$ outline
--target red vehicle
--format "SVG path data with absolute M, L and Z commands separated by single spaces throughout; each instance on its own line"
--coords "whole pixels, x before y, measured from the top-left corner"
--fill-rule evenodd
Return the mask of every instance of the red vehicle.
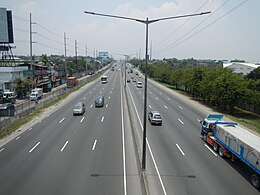
M 68 76 L 67 81 L 66 83 L 68 88 L 74 87 L 78 85 L 78 79 L 75 77 L 69 77 Z

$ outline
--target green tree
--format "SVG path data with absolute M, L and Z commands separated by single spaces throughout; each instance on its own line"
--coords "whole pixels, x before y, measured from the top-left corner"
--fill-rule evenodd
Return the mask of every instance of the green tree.
M 20 78 L 16 78 L 13 82 L 14 82 L 16 86 L 16 91 L 18 99 L 19 98 L 24 98 L 30 93 L 31 89 L 33 83 L 32 80 L 27 79 L 25 80 L 21 80 Z

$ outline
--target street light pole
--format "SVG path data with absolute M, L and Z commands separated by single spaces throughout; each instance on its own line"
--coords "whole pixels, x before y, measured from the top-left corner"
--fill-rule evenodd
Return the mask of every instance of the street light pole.
M 128 17 L 113 15 L 99 13 L 84 11 L 84 13 L 88 14 L 114 18 L 121 19 L 131 20 L 142 23 L 146 25 L 146 43 L 145 69 L 145 86 L 144 103 L 143 130 L 143 142 L 142 161 L 142 170 L 145 171 L 146 169 L 146 129 L 147 101 L 147 75 L 148 55 L 148 26 L 149 24 L 163 20 L 175 19 L 180 18 L 196 16 L 212 13 L 210 12 L 204 12 L 192 14 L 183 15 L 168 17 L 160 18 L 152 20 L 148 20 L 148 18 L 145 20 L 138 19 L 136 18 Z

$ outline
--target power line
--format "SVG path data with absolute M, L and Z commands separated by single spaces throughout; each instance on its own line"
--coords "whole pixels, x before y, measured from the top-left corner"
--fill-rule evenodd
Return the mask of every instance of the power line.
M 166 48 L 161 50 L 162 51 L 155 52 L 158 53 L 163 53 L 168 50 L 172 48 L 177 46 L 193 37 L 199 33 L 203 31 L 217 22 L 223 18 L 227 15 L 234 11 L 238 8 L 244 4 L 248 1 L 250 0 L 246 0 L 242 2 L 230 10 L 226 13 L 215 20 L 214 21 L 203 28 L 194 33 L 190 36 L 183 40 L 179 39 Z M 187 36 L 191 32 L 187 33 L 184 35 Z M 224 5 L 226 3 L 225 1 Z M 201 24 L 200 22 L 199 26 Z M 197 27 L 198 26 L 194 27 L 197 28 Z M 193 31 L 193 30 L 194 29 L 190 30 Z M 184 36 L 182 37 L 183 39 L 184 37 Z
M 36 23 L 36 25 L 48 32 L 60 38 L 61 38 L 63 37 L 59 34 L 50 30 L 42 25 L 38 23 Z
M 60 49 L 46 45 L 42 43 L 38 42 L 37 43 L 37 44 L 43 47 L 51 49 L 62 52 L 64 51 L 61 49 Z
M 178 28 L 164 39 L 155 45 L 154 48 L 158 47 L 160 45 L 168 39 L 175 34 L 176 34 L 176 32 L 180 30 L 191 18 L 188 18 L 185 22 L 181 24 Z M 195 13 L 200 11 L 210 0 L 208 0 L 202 4 L 195 12 Z
M 63 43 L 49 38 L 39 33 L 36 33 L 36 35 L 38 35 L 43 38 L 50 41 L 60 44 L 64 45 L 63 44 Z

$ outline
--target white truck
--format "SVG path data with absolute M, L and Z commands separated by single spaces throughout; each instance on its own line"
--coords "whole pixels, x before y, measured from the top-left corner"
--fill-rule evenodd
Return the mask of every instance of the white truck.
M 30 96 L 29 95 L 30 100 L 35 101 L 39 100 L 39 98 L 40 100 L 43 94 L 43 89 L 41 88 L 34 88 L 36 89 L 32 89 Z

